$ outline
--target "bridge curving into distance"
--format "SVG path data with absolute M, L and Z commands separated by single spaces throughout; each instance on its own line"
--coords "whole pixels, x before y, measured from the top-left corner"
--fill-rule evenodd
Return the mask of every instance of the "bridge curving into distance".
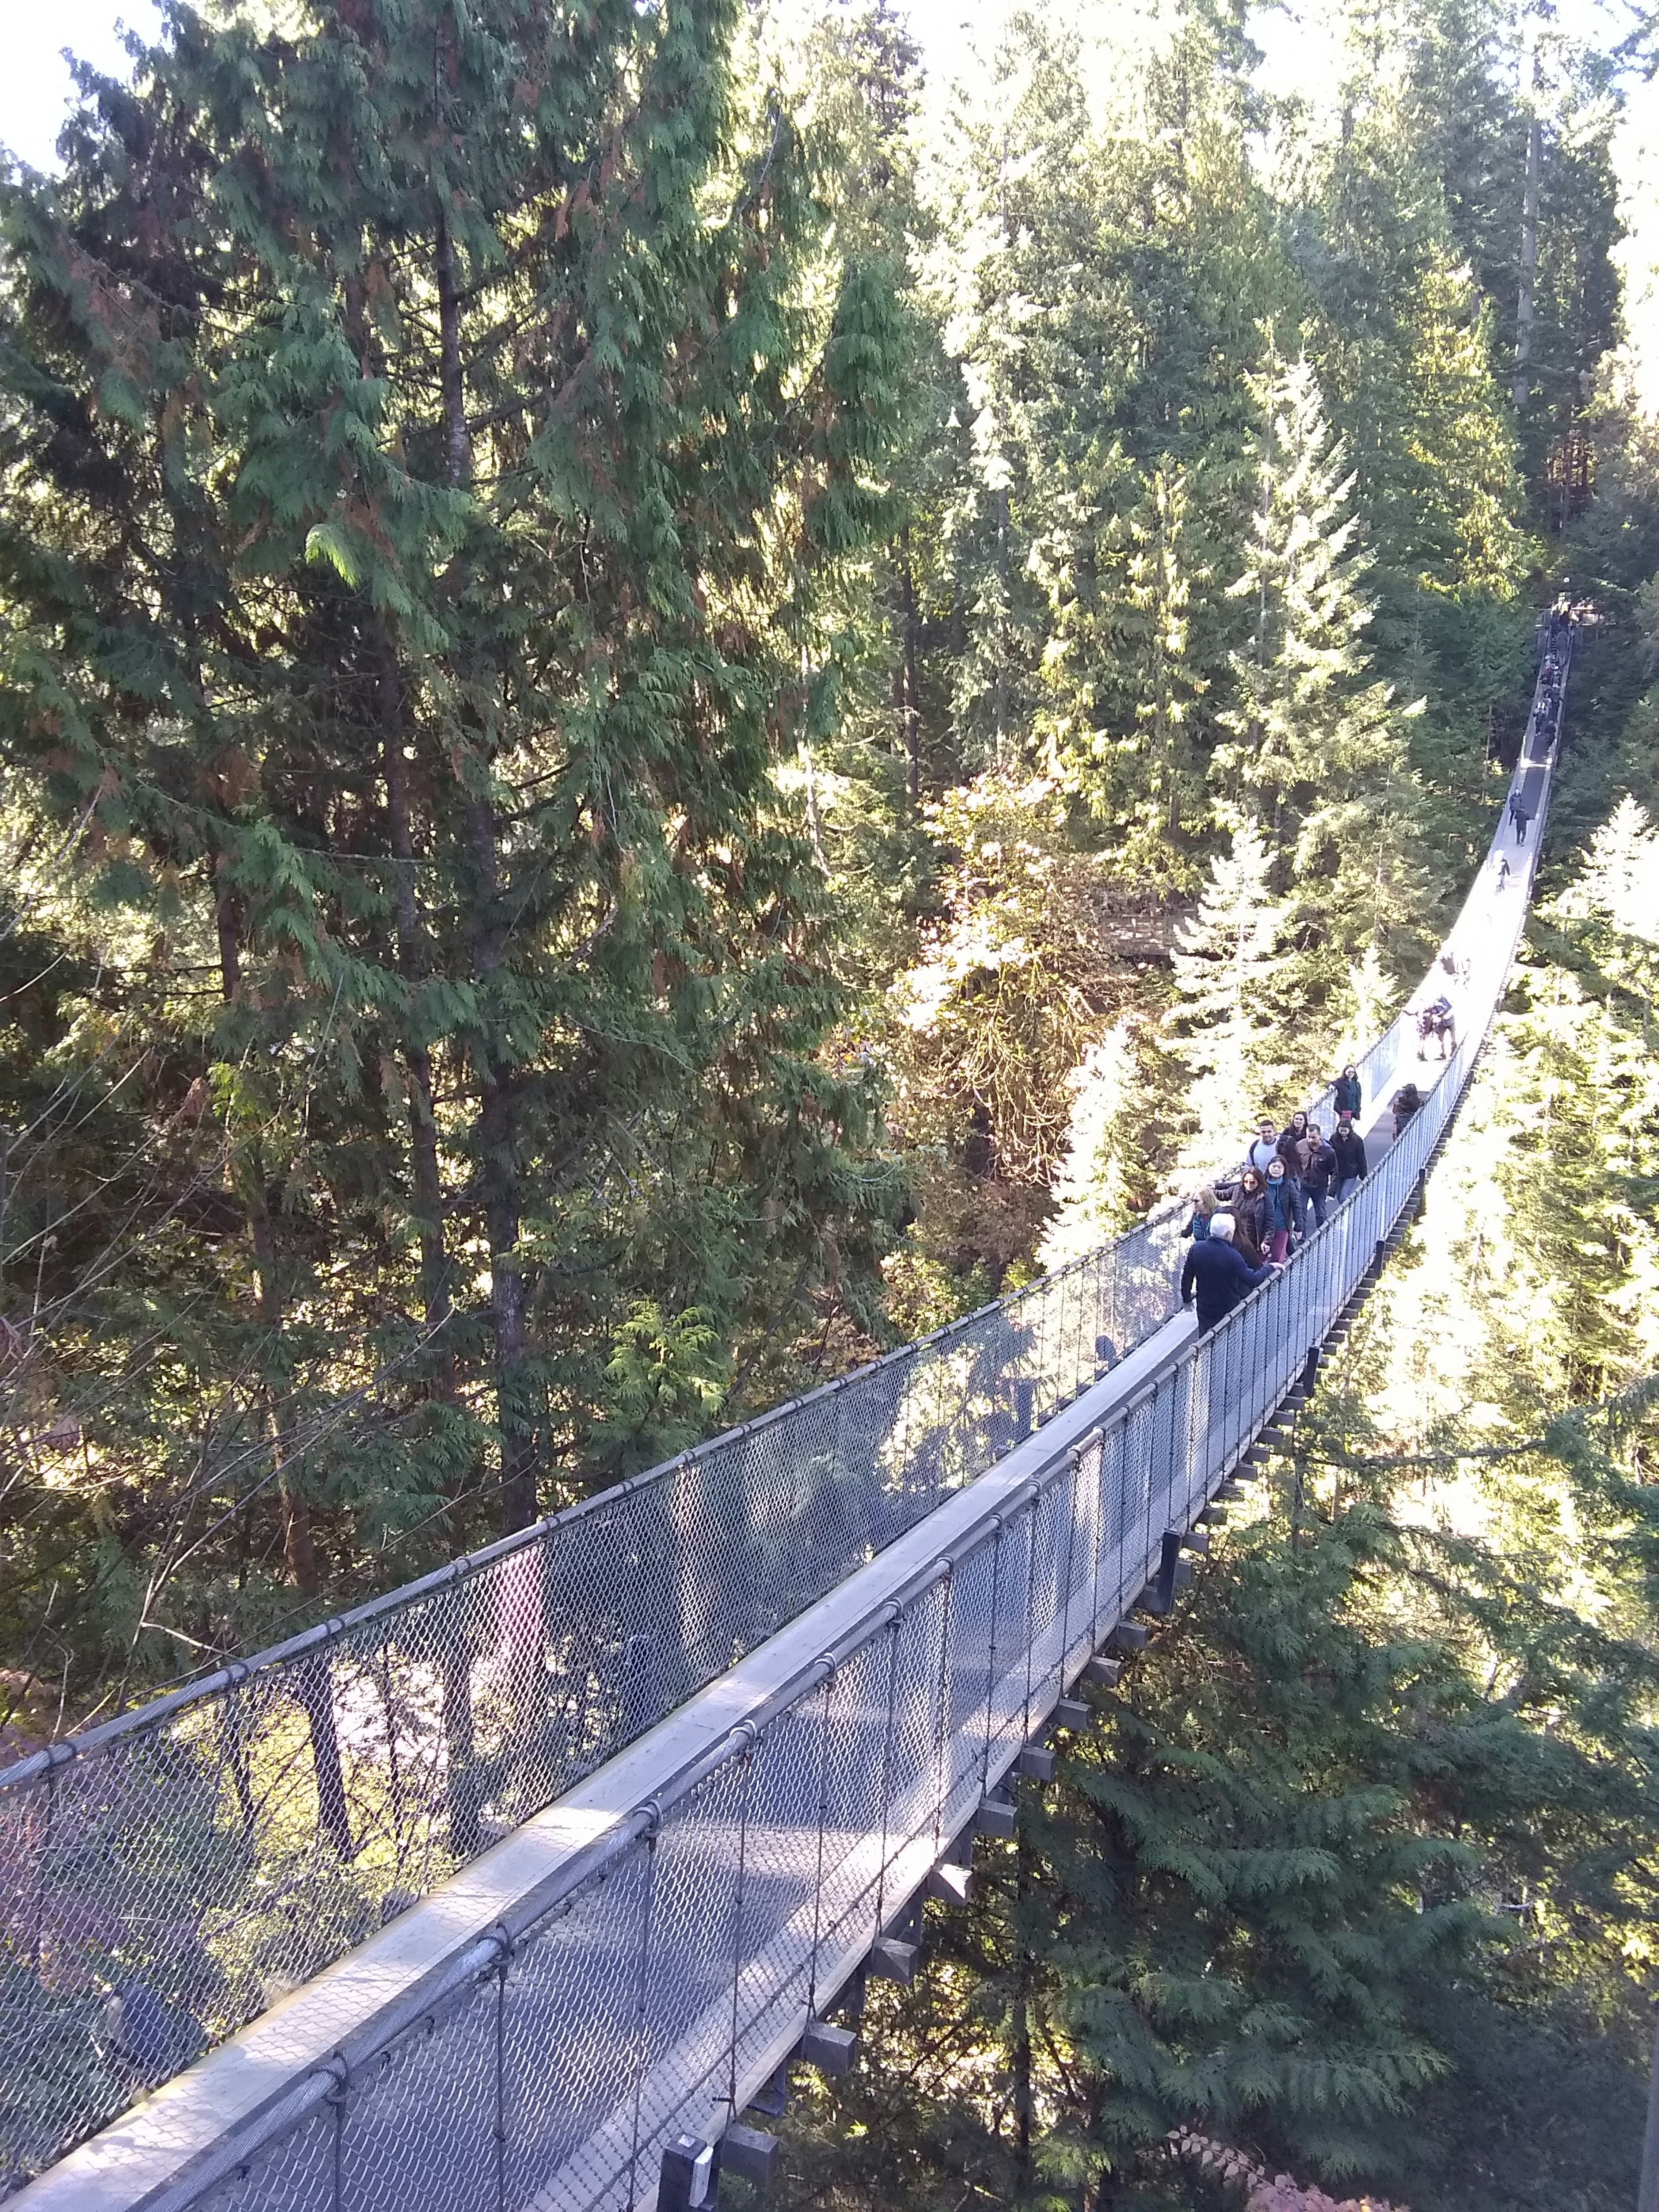
M 1540 689 L 1503 819 L 1431 981 L 1454 999 L 1460 1039 L 1449 1060 L 1417 1066 L 1414 1020 L 1403 1012 L 1360 1062 L 1372 1172 L 1278 1275 L 1203 1339 L 1176 1301 L 1182 1208 L 941 1333 L 409 1587 L 0 1773 L 0 2191 L 32 2212 L 664 2212 L 708 2201 L 716 2166 L 763 2177 L 771 2139 L 740 2118 L 797 2058 L 836 2071 L 850 2063 L 853 2034 L 826 2019 L 869 1972 L 909 1978 L 922 1895 L 963 1896 L 974 1832 L 1012 1833 L 1011 1779 L 1053 1772 L 1047 1733 L 1089 1724 L 1077 1692 L 1146 1640 L 1133 1613 L 1166 1613 L 1237 1477 L 1312 1384 L 1319 1358 L 1413 1218 L 1504 989 L 1525 917 L 1564 708 L 1570 630 L 1555 699 Z M 1425 1101 L 1396 1139 L 1379 1110 L 1409 1061 Z

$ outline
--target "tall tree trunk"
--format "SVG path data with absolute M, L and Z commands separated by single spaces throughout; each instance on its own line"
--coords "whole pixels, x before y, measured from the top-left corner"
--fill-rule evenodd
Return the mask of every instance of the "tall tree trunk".
M 829 875 L 822 840 L 822 825 L 810 731 L 810 699 L 811 670 L 806 647 L 801 647 L 799 655 L 799 672 L 802 701 L 801 749 L 805 769 L 805 793 L 807 825 L 813 856 L 821 873 Z
M 1537 111 L 1538 64 L 1534 52 L 1528 109 L 1526 163 L 1522 217 L 1521 279 L 1517 307 L 1513 400 L 1517 410 L 1526 407 L 1530 395 L 1529 374 L 1534 330 L 1537 265 L 1537 237 L 1541 153 L 1540 125 Z
M 264 1337 L 260 1353 L 259 1400 L 272 1460 L 282 1522 L 284 1569 L 289 1585 L 309 1599 L 320 1587 L 311 1508 L 291 1459 L 288 1389 L 280 1354 L 285 1320 L 276 1230 L 268 1203 L 263 1159 L 256 1155 L 249 1198 L 250 1228 L 255 1267 L 257 1310 Z M 319 1826 L 343 1860 L 355 1856 L 327 1656 L 317 1653 L 295 1670 L 295 1692 L 308 1718 Z M 240 910 L 235 896 L 216 884 L 214 891 L 222 994 L 226 1005 L 234 1004 L 240 992 Z
M 530 1525 L 537 1518 L 536 1438 L 527 1389 L 527 1295 L 518 1247 L 521 1222 L 521 1194 L 518 1154 L 518 1085 L 514 1072 L 486 1044 L 478 1070 L 481 1092 L 477 1126 L 480 1171 L 491 1267 L 490 1311 L 494 1340 L 502 1525 L 507 1534 Z M 447 210 L 440 200 L 436 219 L 436 287 L 438 295 L 443 446 L 447 481 L 457 489 L 471 482 L 472 454 L 465 414 L 459 277 Z M 475 933 L 477 980 L 486 988 L 500 966 L 503 943 L 500 918 L 499 827 L 491 799 L 478 794 L 465 802 L 466 825 L 475 866 L 479 915 Z
M 1030 2017 L 1032 1960 L 1023 1928 L 1023 1913 L 1031 1885 L 1030 1850 L 1022 1830 L 1017 1839 L 1016 1908 L 1014 1916 L 1015 1971 L 1012 2073 L 1017 2153 L 1023 2182 L 1030 2185 L 1033 2104 L 1033 2056 Z
M 434 1114 L 432 1060 L 428 1046 L 411 1036 L 404 1040 L 403 1053 L 409 1097 L 412 1196 L 421 1250 L 421 1291 L 424 1320 L 432 1349 L 436 1395 L 449 1401 L 453 1394 L 453 1364 L 442 1336 L 453 1312 Z M 395 923 L 399 973 L 412 988 L 422 975 L 419 915 L 415 890 L 415 858 L 409 803 L 402 678 L 391 639 L 383 634 L 379 642 L 380 665 L 378 680 L 387 809 L 388 839 L 396 865 Z
M 997 634 L 997 657 L 994 680 L 994 737 L 996 765 L 1000 768 L 1004 763 L 1007 720 L 1007 663 L 1009 640 L 1009 545 L 1010 507 L 1008 490 L 1005 483 L 998 492 L 997 546 L 999 597 Z
M 285 1384 L 280 1377 L 278 1352 L 284 1324 L 275 1228 L 270 1214 L 263 1159 L 256 1159 L 248 1199 L 251 1236 L 256 1274 L 256 1306 L 265 1339 L 260 1352 L 260 1399 L 271 1453 L 283 1521 L 284 1566 L 290 1586 L 304 1595 L 314 1595 L 319 1583 L 309 1504 L 289 1461 Z M 234 896 L 216 884 L 215 902 L 223 1001 L 234 1004 L 241 987 L 239 904 Z
M 908 535 L 906 532 L 900 568 L 902 630 L 900 670 L 900 713 L 902 739 L 906 766 L 906 787 L 912 818 L 919 815 L 921 788 L 917 623 L 914 576 L 908 555 Z
M 453 1311 L 434 1106 L 434 1087 L 431 1054 L 428 1045 L 406 1031 L 401 1048 L 409 1103 L 411 1195 L 421 1251 L 421 1301 L 431 1356 L 428 1367 L 433 1396 L 453 1403 L 454 1389 L 453 1358 L 443 1336 Z M 370 634 L 375 688 L 375 718 L 380 736 L 386 799 L 388 842 L 394 861 L 394 925 L 399 975 L 411 989 L 424 972 L 405 752 L 408 732 L 405 686 L 394 636 L 384 615 L 374 613 Z M 368 320 L 364 283 L 356 276 L 345 285 L 345 326 L 365 379 L 385 374 L 385 363 Z M 440 252 L 451 272 L 450 301 L 453 304 L 453 259 L 446 229 L 441 229 Z M 349 145 L 340 149 L 343 172 L 349 165 Z

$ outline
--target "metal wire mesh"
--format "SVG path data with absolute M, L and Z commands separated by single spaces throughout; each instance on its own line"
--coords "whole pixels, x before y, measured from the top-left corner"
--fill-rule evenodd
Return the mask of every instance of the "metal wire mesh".
M 8 2083 L 0 2191 L 28 2175 L 354 1945 L 662 1717 L 988 1468 L 1173 1310 L 1179 1215 L 1169 1211 L 1127 1238 L 952 1328 L 531 1531 L 175 1697 L 0 1773 L 0 2073 Z M 827 1689 L 676 1811 L 661 1832 L 444 2022 L 199 2202 L 218 2212 L 410 2203 L 405 2165 L 440 2139 L 453 2172 L 492 2176 L 484 2200 L 586 2208 L 630 2202 L 665 2139 L 759 2041 L 769 2014 L 823 1992 L 830 1962 L 866 1947 L 916 1852 L 1006 1768 L 1063 1675 L 1062 1652 L 1103 1636 L 1156 1569 L 1164 1531 L 1185 1522 L 1267 1417 L 1373 1259 L 1454 1107 L 1505 977 L 1524 914 L 1535 840 L 1506 907 L 1476 888 L 1461 1045 L 1397 1144 L 1285 1273 L 1202 1343 L 950 1576 L 844 1666 Z M 1403 1018 L 1366 1057 L 1370 1095 L 1391 1080 L 1408 1031 Z M 1532 736 L 1516 788 L 1547 762 L 1547 743 Z
M 173 2072 L 329 1964 L 641 1733 L 991 1465 L 1172 1310 L 1172 1230 L 1158 1222 L 965 1322 L 471 1560 L 176 1697 L 0 1772 L 0 2063 L 15 2086 L 0 2132 L 0 2189 L 41 2168 Z
M 1403 1212 L 1461 1093 L 1476 1045 L 1466 1041 L 1419 1115 L 1353 1200 L 1313 1237 L 1305 1253 L 1081 1447 L 1058 1454 L 1022 1505 L 890 1617 L 881 1609 L 831 1680 L 808 1691 L 665 1809 L 658 1835 L 581 1890 L 448 2014 L 362 2065 L 336 2112 L 333 2162 L 317 2148 L 328 2113 L 305 2120 L 289 2154 L 266 2148 L 253 2160 L 266 2181 L 185 2202 L 185 2212 L 377 2212 L 400 2160 L 412 2161 L 403 2202 L 548 2206 L 551 2212 L 617 2212 L 653 2191 L 664 2145 L 680 2133 L 717 2137 L 810 2014 L 857 1965 L 1067 1679 L 1061 1641 L 1076 1665 L 1111 1630 L 1158 1548 L 1164 1507 L 1212 1492 L 1341 1310 Z

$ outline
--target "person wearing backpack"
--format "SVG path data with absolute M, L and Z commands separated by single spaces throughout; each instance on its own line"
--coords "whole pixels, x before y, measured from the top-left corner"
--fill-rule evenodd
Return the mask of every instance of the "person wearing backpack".
M 1247 1163 L 1264 1176 L 1270 1160 L 1276 1156 L 1279 1139 L 1273 1117 L 1263 1115 L 1259 1122 L 1256 1138 L 1250 1142 L 1246 1156 Z

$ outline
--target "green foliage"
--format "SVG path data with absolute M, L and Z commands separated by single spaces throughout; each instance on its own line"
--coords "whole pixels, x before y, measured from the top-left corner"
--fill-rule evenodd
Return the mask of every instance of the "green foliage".
M 72 125 L 63 182 L 9 181 L 0 586 L 8 608 L 0 731 L 19 841 L 60 838 L 79 868 L 40 916 L 52 950 L 21 982 L 5 1246 L 15 1299 L 34 1284 L 27 1416 L 107 1455 L 151 1626 L 185 1654 L 237 1647 L 268 1618 L 271 1569 L 312 1607 L 331 1581 L 398 1573 L 715 1416 L 740 1357 L 817 1319 L 817 1291 L 867 1324 L 892 1175 L 874 1158 L 872 1085 L 816 1058 L 842 997 L 812 945 L 828 907 L 807 844 L 782 817 L 771 774 L 817 626 L 894 514 L 885 478 L 900 337 L 884 254 L 827 236 L 817 161 L 778 102 L 732 77 L 731 11 L 602 9 L 574 28 L 507 0 L 469 15 L 315 3 L 300 40 L 179 10 L 131 96 L 104 96 Z M 677 1350 L 647 1410 L 623 1364 L 641 1309 L 700 1313 L 720 1352 Z M 71 1532 L 94 1507 L 41 1480 L 22 1515 L 28 1579 L 37 1519 Z M 84 1685 L 127 1630 L 63 1609 Z M 193 1401 L 198 1432 L 164 1444 L 167 1390 Z

